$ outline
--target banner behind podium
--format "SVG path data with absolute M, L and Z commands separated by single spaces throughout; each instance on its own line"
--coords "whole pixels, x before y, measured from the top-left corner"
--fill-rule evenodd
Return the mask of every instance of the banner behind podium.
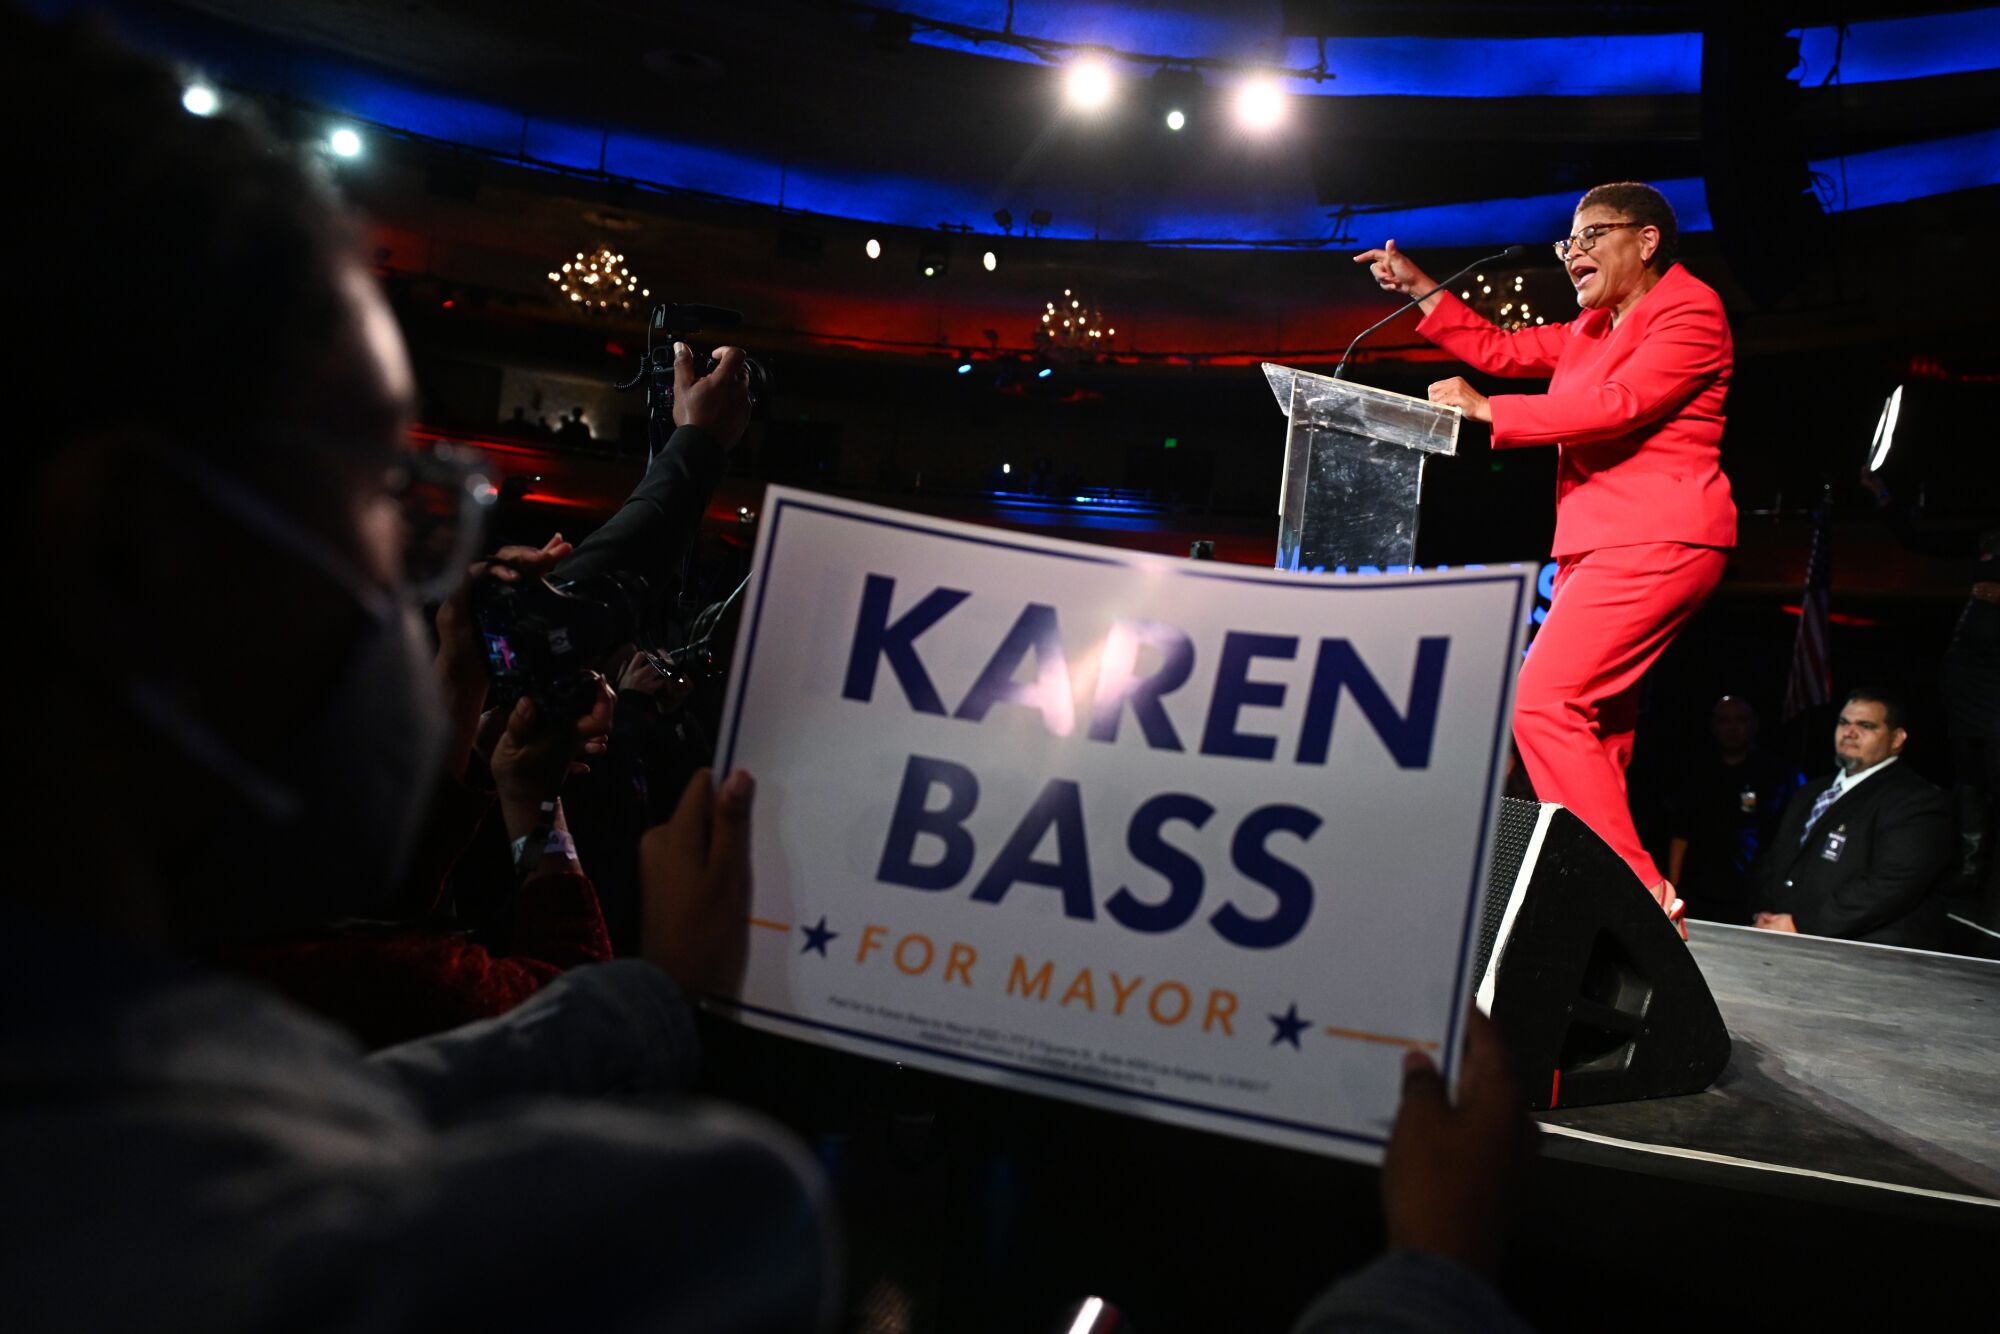
M 773 488 L 767 500 L 733 670 L 717 764 L 757 776 L 750 964 L 740 998 L 718 1001 L 754 1025 L 854 1052 L 1124 1112 L 1347 1157 L 1379 1159 L 1398 1098 L 1403 1051 L 1427 1050 L 1455 1077 L 1489 828 L 1495 813 L 1532 570 L 1354 579 L 1313 578 L 1041 539 Z

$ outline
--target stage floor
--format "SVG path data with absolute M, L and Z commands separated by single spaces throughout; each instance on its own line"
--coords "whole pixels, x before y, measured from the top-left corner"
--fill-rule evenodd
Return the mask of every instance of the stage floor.
M 1702 1094 L 1547 1113 L 1544 1152 L 1550 1156 L 1741 1189 L 2000 1225 L 2000 962 L 1692 921 L 1689 942 L 1725 1019 L 1734 1046 L 1729 1064 L 1718 1083 Z

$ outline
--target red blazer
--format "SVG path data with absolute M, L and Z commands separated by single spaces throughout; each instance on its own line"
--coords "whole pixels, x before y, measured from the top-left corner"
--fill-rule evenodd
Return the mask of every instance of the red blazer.
M 1575 555 L 1602 547 L 1667 542 L 1728 548 L 1736 543 L 1736 513 L 1729 484 L 1719 465 L 1725 401 L 1733 364 L 1733 345 L 1721 301 L 1715 292 L 1676 263 L 1614 329 L 1609 310 L 1586 310 L 1568 324 L 1532 326 L 1508 335 L 1480 316 L 1449 292 L 1417 328 L 1423 335 L 1482 372 L 1509 377 L 1551 377 L 1548 393 L 1492 396 L 1492 437 L 1495 448 L 1547 444 L 1558 445 L 1557 520 L 1552 555 Z

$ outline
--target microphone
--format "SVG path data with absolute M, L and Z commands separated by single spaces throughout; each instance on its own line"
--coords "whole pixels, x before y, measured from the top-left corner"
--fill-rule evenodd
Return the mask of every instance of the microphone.
M 1512 245 L 1500 252 L 1474 261 L 1420 295 L 1413 298 L 1357 335 L 1348 346 L 1331 377 L 1339 380 L 1344 377 L 1344 369 L 1360 341 L 1432 295 L 1447 288 L 1476 268 L 1496 261 L 1514 259 L 1526 253 L 1522 245 Z

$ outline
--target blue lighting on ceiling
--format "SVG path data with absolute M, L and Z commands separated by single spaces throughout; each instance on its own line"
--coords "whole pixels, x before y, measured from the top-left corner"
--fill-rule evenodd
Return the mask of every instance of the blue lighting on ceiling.
M 1848 209 L 1863 209 L 2000 184 L 2000 128 L 1972 134 L 1850 155 L 1813 163 L 1813 170 L 1825 179 L 1833 207 L 1838 210 L 1844 166 Z
M 1400 248 L 1500 245 L 1558 239 L 1567 233 L 1579 192 L 1565 192 L 1384 211 L 1360 214 L 1349 224 L 1361 245 L 1371 246 L 1393 237 Z M 1699 177 L 1652 182 L 1672 203 L 1681 232 L 1708 231 L 1711 225 L 1704 183 Z
M 942 218 L 983 225 L 993 206 L 988 185 L 794 163 L 623 130 L 536 117 L 496 103 L 420 86 L 377 69 L 240 30 L 187 30 L 153 13 L 126 26 L 226 84 L 279 89 L 297 100 L 376 127 L 470 149 L 522 166 L 612 176 L 648 188 L 684 191 L 831 218 L 929 230 Z M 1229 248 L 1327 237 L 1331 223 L 1302 173 L 1261 181 L 1220 209 L 1188 197 L 1047 198 L 1058 217 L 1040 232 L 1044 237 Z M 1016 30 L 1160 53 L 1201 51 L 1245 57 L 1276 42 L 1276 6 L 1253 2 L 1224 17 L 1101 4 L 1020 3 Z M 1846 208 L 1859 209 L 2000 184 L 2000 130 L 1815 162 L 1832 189 L 1829 207 L 1840 207 L 1843 165 Z M 2000 67 L 2000 7 L 1948 15 L 1852 24 L 1842 57 L 1842 79 L 1849 84 Z M 1360 210 L 1344 225 L 1359 245 L 1393 236 L 1408 248 L 1497 246 L 1564 235 L 1576 195 L 1563 193 L 1404 209 Z M 1532 39 L 1571 44 L 1569 57 L 1528 62 L 1569 78 L 1635 68 L 1665 48 L 1651 38 Z M 1352 39 L 1424 50 L 1434 80 L 1460 67 L 1468 79 L 1526 49 L 1512 40 Z M 1704 232 L 1711 225 L 1702 181 L 1694 178 L 1657 183 L 1673 202 L 1683 231 Z M 1810 86 L 1826 78 L 1833 51 L 1831 28 L 1806 31 L 1799 79 Z M 1003 4 L 940 3 L 915 7 L 956 21 L 998 27 Z M 1367 88 L 1365 71 L 1333 62 L 1348 75 L 1329 88 L 1350 93 Z M 1415 79 L 1422 70 L 1384 58 L 1382 79 Z M 1596 59 L 1612 51 L 1640 53 L 1633 66 Z M 75 7 L 55 0 L 36 0 L 41 12 Z M 1698 79 L 1699 40 L 1689 58 Z M 1259 29 L 1251 20 L 1268 10 L 1269 23 Z
M 1537 96 L 1665 95 L 1699 92 L 1702 43 L 1698 33 L 1546 38 L 1480 39 L 1394 37 L 1329 39 L 1326 45 L 1328 66 L 1338 76 L 1324 85 L 1294 79 L 1292 92 L 1337 96 L 1417 96 L 1467 98 Z M 1286 65 L 1311 64 L 1317 56 L 1309 43 L 1293 42 Z
M 949 182 L 803 167 L 627 132 L 611 132 L 529 118 L 484 103 L 402 86 L 384 77 L 347 71 L 323 84 L 294 68 L 303 95 L 380 126 L 510 157 L 524 150 L 531 163 L 588 173 L 600 171 L 657 188 L 684 190 L 833 217 L 921 227 L 940 217 L 979 218 L 986 212 L 987 192 Z M 1565 234 L 1576 196 L 1568 192 L 1381 211 L 1360 210 L 1346 226 L 1363 245 L 1393 236 L 1406 248 L 1499 245 Z M 1847 207 L 1857 209 L 2000 183 L 2000 131 L 1851 155 L 1846 161 Z M 1106 239 L 1182 245 L 1192 238 L 1211 238 L 1215 248 L 1237 248 L 1256 241 L 1323 236 L 1327 230 L 1326 208 L 1303 190 L 1289 196 L 1275 191 L 1244 212 L 1137 211 L 1125 236 L 1106 231 Z M 1703 181 L 1686 179 L 1655 182 L 1674 204 L 1683 232 L 1702 232 L 1711 228 Z M 1059 221 L 1043 231 L 1051 238 L 1083 239 L 1096 233 L 1092 223 Z M 1813 164 L 1837 189 L 1841 162 L 1833 159 Z
M 483 103 L 403 86 L 381 76 L 348 71 L 322 85 L 305 68 L 293 68 L 301 95 L 387 128 L 512 157 L 524 148 L 532 162 L 582 172 L 603 172 L 653 187 L 695 191 L 749 203 L 901 226 L 927 227 L 937 218 L 981 218 L 987 209 L 987 191 L 950 182 L 799 166 L 622 131 L 603 131 L 520 116 Z M 1359 210 L 1347 225 L 1359 243 L 1374 244 L 1391 235 L 1407 248 L 1498 245 L 1564 235 L 1577 195 L 1567 192 L 1402 209 Z M 2000 183 L 2000 132 L 1988 132 L 1852 155 L 1846 159 L 1848 208 L 1858 209 Z M 1324 206 L 1304 190 L 1272 192 L 1243 212 L 1153 211 L 1139 204 L 1124 235 L 1106 228 L 1104 239 L 1181 245 L 1193 238 L 1210 238 L 1215 248 L 1238 248 L 1255 242 L 1324 236 L 1328 225 Z M 1704 232 L 1712 226 L 1701 178 L 1654 182 L 1674 204 L 1683 232 Z M 1053 239 L 1084 239 L 1099 233 L 1091 222 L 1059 220 L 1042 232 Z M 1812 165 L 1837 185 L 1841 162 L 1832 158 Z
M 1702 46 L 1699 32 L 1681 33 L 1517 38 L 1329 37 L 1324 47 L 1331 81 L 1293 80 L 1292 92 L 1305 95 L 1477 97 L 1698 94 Z M 1318 58 L 1316 41 L 1282 36 L 1279 3 L 1244 0 L 1223 16 L 1191 12 L 1174 3 L 1135 5 L 1018 0 L 1011 6 L 984 0 L 907 0 L 896 7 L 911 15 L 990 31 L 1002 28 L 1011 13 L 1013 32 L 1024 36 L 1157 56 L 1203 57 L 1297 69 L 1312 67 Z M 1842 54 L 1841 82 L 1858 84 L 2000 69 L 2000 6 L 1952 13 L 1851 24 Z M 922 29 L 911 38 L 920 45 L 1039 65 L 1043 58 L 1018 46 Z M 1801 29 L 1802 82 L 1816 86 L 1831 68 L 1838 29 L 1823 26 Z M 1144 78 L 1147 66 L 1132 65 L 1127 73 Z
M 2000 69 L 2000 6 L 1953 13 L 1850 24 L 1841 57 L 1840 81 L 1845 84 L 1875 83 Z M 1837 28 L 1816 26 L 1802 30 L 1800 83 L 1809 87 L 1819 85 L 1830 72 L 1837 43 Z
M 1334 77 L 1324 83 L 1297 76 L 1288 85 L 1294 94 L 1326 96 L 1372 96 L 1485 97 L 1698 93 L 1701 64 L 1701 36 L 1690 33 L 1639 36 L 1489 39 L 1419 38 L 1328 38 L 1326 45 L 1328 68 Z M 934 31 L 916 33 L 911 40 L 924 46 L 1035 64 L 1046 64 L 1030 51 Z M 1294 39 L 1260 62 L 1283 68 L 1307 68 L 1317 61 L 1316 43 Z M 1119 48 L 1155 54 L 1207 54 L 1196 49 L 1163 47 L 1142 37 L 1135 46 L 1120 41 Z M 1221 87 L 1233 81 L 1230 72 L 1204 71 L 1204 79 Z M 1127 77 L 1144 80 L 1149 70 L 1145 66 L 1126 65 Z

